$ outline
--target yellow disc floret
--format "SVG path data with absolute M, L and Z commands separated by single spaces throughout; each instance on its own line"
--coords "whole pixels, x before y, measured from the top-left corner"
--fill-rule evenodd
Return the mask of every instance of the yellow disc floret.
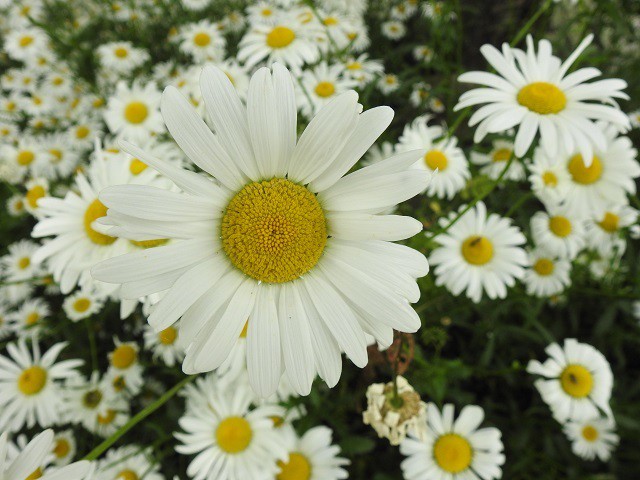
M 21 150 L 17 155 L 17 163 L 22 166 L 27 166 L 31 164 L 34 160 L 35 159 L 35 155 L 32 151 L 28 150 Z
M 125 369 L 129 367 L 136 362 L 137 358 L 137 352 L 133 347 L 129 345 L 124 344 L 117 347 L 112 354 L 111 358 L 111 362 L 114 367 L 120 369 Z
M 446 155 L 442 151 L 438 150 L 430 150 L 424 155 L 424 159 L 426 166 L 432 170 L 438 169 L 440 171 L 446 170 L 448 163 L 448 159 Z
M 549 218 L 549 228 L 553 234 L 559 237 L 564 238 L 571 234 L 572 230 L 572 225 L 569 219 L 563 216 L 554 216 Z
M 567 100 L 563 91 L 553 84 L 546 82 L 534 82 L 523 87 L 517 94 L 517 100 L 519 104 L 536 113 L 544 115 L 551 114 L 556 114 L 564 110 Z
M 109 245 L 116 241 L 117 238 L 102 234 L 93 229 L 91 225 L 92 225 L 94 221 L 106 215 L 108 208 L 97 199 L 96 198 L 89 206 L 85 212 L 84 219 L 84 225 L 85 231 L 89 239 L 94 243 L 100 245 Z
M 161 331 L 158 335 L 158 339 L 162 345 L 172 345 L 176 340 L 178 333 L 176 328 L 171 326 Z
M 222 220 L 221 233 L 223 249 L 233 264 L 245 274 L 257 280 L 272 283 L 283 283 L 296 279 L 313 268 L 321 256 L 327 241 L 327 232 L 324 214 L 316 196 L 306 188 L 283 178 L 275 178 L 269 181 L 255 182 L 247 185 L 235 195 L 228 205 Z
M 493 258 L 494 252 L 493 245 L 490 240 L 482 236 L 471 236 L 464 241 L 461 248 L 462 254 L 464 258 L 469 264 L 476 265 L 483 265 L 489 262 Z
M 597 156 L 593 157 L 591 165 L 587 167 L 581 154 L 576 154 L 569 159 L 568 168 L 574 182 L 585 185 L 593 184 L 601 178 L 603 169 L 602 163 Z
M 27 202 L 31 208 L 37 208 L 37 201 L 45 196 L 46 192 L 44 187 L 40 185 L 35 185 L 34 187 L 30 188 L 27 192 L 25 196 Z
M 79 298 L 73 302 L 73 309 L 79 313 L 83 313 L 87 311 L 91 305 L 91 301 L 87 298 Z
M 203 47 L 207 46 L 211 43 L 211 39 L 210 35 L 205 32 L 198 32 L 193 38 L 194 43 L 199 47 Z
M 216 430 L 215 435 L 218 446 L 225 452 L 231 454 L 236 454 L 245 450 L 249 445 L 253 435 L 251 427 L 249 423 L 245 418 L 237 416 L 232 416 L 221 421 Z
M 558 183 L 558 179 L 554 172 L 549 171 L 545 171 L 542 176 L 542 178 L 544 185 L 552 187 L 556 187 Z
M 122 47 L 119 47 L 114 50 L 114 52 L 115 56 L 119 58 L 124 58 L 128 56 L 128 51 L 126 48 Z
M 333 83 L 324 81 L 317 84 L 315 88 L 315 93 L 322 98 L 326 98 L 334 95 L 335 91 L 335 87 Z
M 597 224 L 604 230 L 609 233 L 615 233 L 619 228 L 619 223 L 620 219 L 619 216 L 611 212 L 606 212 L 603 219 Z
M 440 436 L 434 444 L 433 453 L 435 460 L 442 470 L 451 473 L 459 473 L 468 469 L 471 463 L 473 455 L 473 451 L 469 442 L 464 438 L 459 435 L 451 433 Z
M 511 158 L 512 152 L 512 150 L 507 148 L 501 148 L 492 153 L 492 159 L 491 157 L 492 162 L 503 162 L 507 161 Z
M 143 102 L 137 101 L 132 101 L 125 107 L 124 114 L 126 120 L 130 123 L 135 124 L 139 124 L 143 122 L 147 118 L 148 114 L 148 108 Z
M 115 478 L 115 480 L 139 480 L 140 477 L 137 474 L 137 473 L 131 470 L 127 469 L 120 472 Z
M 294 41 L 296 37 L 294 31 L 286 27 L 282 26 L 277 26 L 270 31 L 266 38 L 266 42 L 268 46 L 275 49 L 287 47 L 289 45 Z
M 143 162 L 136 158 L 135 158 L 131 160 L 129 167 L 130 172 L 134 175 L 137 175 L 141 173 L 145 170 L 146 170 L 148 166 Z
M 594 380 L 590 371 L 582 365 L 570 364 L 562 372 L 560 376 L 560 382 L 563 390 L 569 395 L 576 398 L 583 398 L 588 396 L 592 392 Z
M 280 472 L 276 477 L 277 480 L 309 480 L 311 477 L 311 464 L 305 456 L 297 452 L 291 452 L 289 455 L 289 459 L 287 463 L 280 461 L 276 464 L 280 467 Z
M 40 366 L 34 365 L 22 371 L 22 372 L 18 378 L 18 388 L 23 394 L 29 396 L 37 394 L 44 388 L 47 382 L 47 371 Z
M 29 475 L 25 480 L 36 480 L 42 478 L 43 474 L 41 468 L 37 468 L 34 472 Z
M 582 433 L 583 438 L 589 442 L 594 442 L 598 439 L 599 435 L 597 429 L 590 425 L 585 425 L 587 426 L 584 426 L 581 433 Z
M 533 268 L 535 272 L 542 276 L 547 276 L 552 274 L 554 270 L 554 265 L 553 261 L 547 258 L 540 258 L 534 263 Z
M 53 451 L 54 455 L 59 459 L 65 458 L 70 452 L 71 448 L 70 444 L 68 440 L 64 438 L 60 438 L 56 440 Z

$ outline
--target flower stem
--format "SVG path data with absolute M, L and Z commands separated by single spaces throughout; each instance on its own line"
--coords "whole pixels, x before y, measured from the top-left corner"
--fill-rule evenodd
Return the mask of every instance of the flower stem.
M 193 375 L 184 378 L 173 387 L 154 402 L 139 412 L 113 434 L 108 438 L 96 447 L 83 458 L 86 460 L 95 460 L 108 449 L 117 441 L 136 425 L 153 413 L 163 405 L 187 384 L 194 380 L 197 376 Z
M 551 6 L 552 0 L 545 0 L 538 9 L 519 31 L 510 43 L 511 48 L 512 47 L 516 46 L 529 31 L 533 25 L 542 14 Z

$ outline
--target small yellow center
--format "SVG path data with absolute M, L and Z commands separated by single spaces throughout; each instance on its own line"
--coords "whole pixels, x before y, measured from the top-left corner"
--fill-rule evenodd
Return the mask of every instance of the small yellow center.
M 289 45 L 294 41 L 296 37 L 294 31 L 286 27 L 282 26 L 277 26 L 266 36 L 266 42 L 269 47 L 276 49 L 287 47 Z
M 272 283 L 284 283 L 298 278 L 315 266 L 323 252 L 327 239 L 327 232 L 324 214 L 316 196 L 306 188 L 283 178 L 275 178 L 268 181 L 254 182 L 247 185 L 235 195 L 228 205 L 222 220 L 221 233 L 223 248 L 230 260 L 239 270 L 257 280 Z
M 61 85 L 64 81 L 65 80 L 61 77 L 55 77 L 54 79 L 53 77 L 52 83 L 57 86 Z
M 127 49 L 122 47 L 119 47 L 114 50 L 114 52 L 115 56 L 119 58 L 126 58 L 128 55 L 128 51 Z
M 492 156 L 492 162 L 504 162 L 509 160 L 512 154 L 512 150 L 507 148 L 502 148 L 495 151 Z
M 276 475 L 276 480 L 309 480 L 311 477 L 311 465 L 308 459 L 300 453 L 296 452 L 289 453 L 289 459 L 287 463 L 280 461 L 277 462 L 278 467 L 280 467 L 280 473 Z
M 26 195 L 25 195 L 27 203 L 29 204 L 31 208 L 37 208 L 37 202 L 39 199 L 44 197 L 46 193 L 44 187 L 40 185 L 36 185 L 27 191 Z
M 489 262 L 493 258 L 494 252 L 493 246 L 490 240 L 483 236 L 470 236 L 463 243 L 461 249 L 463 257 L 469 264 L 476 265 L 483 265 Z
M 273 13 L 271 9 L 267 8 L 265 8 L 261 10 L 261 15 L 264 17 L 270 17 L 272 14 Z
M 249 423 L 245 418 L 237 416 L 232 416 L 221 421 L 216 430 L 215 434 L 217 443 L 220 448 L 227 453 L 236 454 L 245 450 L 249 445 L 253 435 L 251 427 Z
M 91 225 L 96 220 L 105 216 L 107 212 L 107 208 L 99 199 L 95 199 L 89 206 L 85 212 L 84 217 L 84 228 L 89 240 L 98 245 L 109 245 L 116 241 L 117 238 L 102 234 L 93 229 Z
M 139 480 L 139 476 L 133 471 L 128 469 L 122 471 L 116 476 L 116 480 Z
M 158 340 L 164 345 L 173 345 L 178 335 L 177 329 L 173 327 L 169 327 L 161 331 L 158 335 Z
M 609 233 L 615 233 L 619 228 L 619 220 L 620 220 L 619 216 L 615 214 L 610 212 L 606 212 L 603 218 L 598 224 L 602 229 Z
M 199 47 L 203 47 L 207 46 L 211 43 L 211 39 L 210 35 L 204 32 L 198 32 L 193 38 L 194 43 Z
M 43 475 L 41 468 L 37 468 L 34 472 L 29 475 L 25 480 L 33 480 L 40 479 Z
M 70 453 L 71 449 L 70 443 L 67 439 L 63 438 L 58 438 L 54 446 L 53 452 L 57 459 L 61 459 L 66 457 Z
M 134 175 L 137 175 L 146 170 L 148 166 L 143 162 L 136 158 L 133 158 L 130 163 L 129 168 L 130 172 Z
M 130 123 L 135 124 L 139 124 L 143 122 L 147 118 L 148 114 L 148 109 L 146 105 L 142 102 L 138 101 L 133 101 L 128 104 L 125 108 L 124 113 L 125 119 Z
M 40 316 L 38 312 L 32 312 L 27 315 L 25 319 L 25 323 L 27 326 L 31 326 L 37 323 L 40 318 Z
M 543 276 L 547 276 L 552 274 L 554 270 L 554 263 L 550 259 L 544 258 L 540 258 L 534 263 L 533 268 L 539 275 Z
M 319 96 L 325 98 L 332 96 L 335 92 L 335 87 L 333 83 L 324 81 L 317 84 L 315 88 L 315 93 Z
M 124 344 L 117 347 L 112 354 L 111 362 L 114 367 L 120 369 L 126 369 L 136 362 L 137 358 L 137 352 L 132 346 Z
M 554 187 L 556 187 L 558 183 L 558 179 L 556 175 L 553 172 L 549 171 L 545 171 L 542 176 L 543 183 L 547 186 Z
M 589 442 L 594 442 L 598 439 L 599 435 L 597 430 L 592 426 L 590 425 L 586 425 L 582 430 L 582 435 L 585 440 Z
M 549 228 L 553 234 L 559 237 L 564 238 L 571 234 L 572 230 L 572 226 L 570 220 L 563 216 L 554 216 L 549 218 Z
M 581 154 L 572 156 L 568 163 L 568 170 L 571 175 L 574 182 L 585 185 L 593 184 L 601 178 L 603 170 L 602 164 L 600 160 L 597 156 L 593 156 L 591 165 L 587 167 Z
M 426 166 L 432 170 L 438 169 L 440 171 L 446 170 L 448 165 L 448 159 L 446 155 L 442 151 L 438 150 L 430 150 L 424 155 L 424 159 Z
M 545 82 L 534 82 L 523 87 L 517 94 L 517 100 L 519 104 L 536 113 L 544 115 L 551 114 L 556 114 L 564 110 L 567 100 L 565 94 L 555 85 Z
M 362 69 L 362 65 L 361 63 L 357 61 L 354 61 L 347 64 L 346 68 L 353 71 L 356 70 L 360 70 Z
M 22 270 L 23 270 L 29 267 L 31 263 L 29 257 L 22 257 L 18 262 L 18 268 Z
M 23 150 L 18 153 L 17 157 L 17 161 L 19 165 L 23 166 L 27 166 L 31 164 L 34 160 L 35 159 L 35 155 L 32 151 L 28 150 Z
M 40 366 L 34 365 L 22 371 L 22 372 L 18 378 L 18 388 L 23 394 L 29 396 L 37 394 L 46 386 L 48 374 L 46 370 Z
M 29 46 L 34 40 L 34 38 L 30 36 L 27 35 L 20 38 L 19 43 L 20 47 L 24 47 L 22 48 Z
M 333 17 L 328 17 L 324 19 L 323 23 L 327 26 L 333 26 L 337 24 L 338 24 L 338 22 L 337 18 Z
M 114 420 L 116 416 L 116 411 L 111 409 L 108 409 L 105 413 L 104 415 L 100 414 L 97 415 L 97 420 L 98 424 L 103 425 L 107 425 L 111 424 Z
M 50 149 L 49 152 L 52 156 L 53 158 L 51 161 L 56 164 L 60 162 L 63 158 L 63 154 L 61 150 L 57 149 Z
M 440 468 L 450 473 L 459 473 L 468 469 L 472 461 L 473 451 L 469 442 L 464 438 L 459 435 L 451 433 L 440 436 L 436 441 L 434 445 L 433 454 L 436 461 Z
M 581 398 L 587 397 L 591 393 L 593 386 L 593 377 L 590 371 L 582 365 L 570 364 L 562 371 L 560 378 L 560 382 L 563 390 L 572 397 Z
M 83 397 L 83 405 L 87 408 L 91 409 L 95 409 L 101 402 L 103 397 L 101 390 L 91 390 L 86 393 Z
M 73 304 L 73 309 L 79 313 L 83 313 L 87 311 L 91 305 L 91 301 L 87 298 L 78 298 Z
M 76 138 L 80 139 L 84 139 L 85 138 L 89 135 L 90 131 L 91 130 L 87 127 L 83 125 L 84 126 L 79 126 L 76 130 Z

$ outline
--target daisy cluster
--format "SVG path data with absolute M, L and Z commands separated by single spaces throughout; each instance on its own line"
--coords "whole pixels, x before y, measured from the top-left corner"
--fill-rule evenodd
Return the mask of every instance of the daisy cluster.
M 594 35 L 571 39 L 577 46 L 565 56 L 553 51 L 563 44 L 520 34 L 513 45 L 481 45 L 476 63 L 488 70 L 463 72 L 460 3 L 425 0 L 261 0 L 257 1 L 187 0 L 0 0 L 0 168 L 3 242 L 0 253 L 0 480 L 331 480 L 372 477 L 375 437 L 387 439 L 397 464 L 383 468 L 382 479 L 494 480 L 510 469 L 508 417 L 472 387 L 459 396 L 446 385 L 474 370 L 484 386 L 487 377 L 519 375 L 535 415 L 558 421 L 578 458 L 608 462 L 618 444 L 613 371 L 606 357 L 593 346 L 542 326 L 542 311 L 566 312 L 579 289 L 624 298 L 627 315 L 637 294 L 634 240 L 640 236 L 636 187 L 640 171 L 631 131 L 640 125 L 637 113 L 624 113 L 628 84 L 591 65 Z M 461 334 L 455 341 L 479 358 L 477 366 L 440 358 L 458 332 L 456 318 L 493 318 L 493 311 L 515 312 L 523 306 L 531 315 L 521 337 L 536 338 L 509 359 L 512 367 L 488 369 L 498 336 L 510 327 L 508 318 L 478 345 Z M 540 364 L 530 349 L 545 345 L 549 359 Z M 536 409 L 536 389 L 551 411 Z M 450 311 L 437 320 L 438 302 L 446 302 Z M 563 8 L 544 0 L 540 12 Z

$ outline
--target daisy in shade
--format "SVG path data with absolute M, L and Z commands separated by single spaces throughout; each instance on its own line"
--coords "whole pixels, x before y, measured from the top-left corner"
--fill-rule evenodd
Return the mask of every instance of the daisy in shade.
M 419 149 L 423 154 L 422 158 L 414 164 L 414 168 L 421 169 L 433 174 L 426 190 L 426 195 L 450 199 L 465 186 L 466 182 L 470 177 L 467 160 L 463 152 L 457 145 L 457 139 L 452 136 L 436 142 L 433 140 L 443 135 L 443 129 L 439 126 L 428 126 L 429 117 L 419 117 L 410 124 L 406 125 L 396 147 L 398 152 L 405 152 Z
M 312 68 L 303 72 L 300 81 L 303 87 L 298 90 L 297 102 L 300 107 L 300 112 L 308 118 L 312 118 L 319 110 L 337 96 L 356 86 L 356 81 L 344 77 L 344 67 L 340 64 L 328 65 L 325 61 Z
M 597 417 L 580 421 L 569 421 L 563 427 L 564 433 L 572 443 L 572 451 L 578 456 L 586 460 L 594 460 L 597 458 L 604 462 L 609 460 L 612 452 L 618 444 L 619 438 L 615 431 L 616 427 L 613 419 L 604 417 Z
M 436 285 L 444 285 L 456 296 L 465 291 L 467 296 L 475 302 L 479 302 L 485 292 L 490 299 L 505 298 L 507 294 L 507 287 L 512 287 L 517 279 L 521 279 L 525 273 L 524 267 L 528 264 L 526 253 L 521 247 L 527 240 L 517 227 L 513 226 L 510 219 L 501 217 L 496 214 L 487 214 L 486 208 L 483 202 L 478 202 L 475 207 L 466 212 L 447 232 L 438 236 L 436 241 L 441 245 L 432 252 L 429 258 L 430 264 L 435 265 Z M 449 219 L 444 218 L 439 221 L 443 227 L 455 216 L 453 212 Z
M 197 480 L 221 480 L 274 478 L 280 469 L 275 462 L 285 462 L 288 457 L 287 447 L 282 442 L 281 433 L 275 429 L 272 417 L 284 417 L 284 408 L 267 403 L 251 408 L 255 398 L 250 388 L 240 383 L 232 389 L 222 388 L 200 393 L 206 398 L 205 402 L 187 402 L 191 407 L 178 423 L 185 433 L 175 433 L 175 437 L 182 443 L 175 448 L 177 452 L 184 455 L 196 455 L 187 468 L 187 475 Z
M 500 140 L 496 140 L 492 142 L 492 149 L 487 153 L 482 153 L 474 151 L 471 152 L 471 162 L 480 166 L 480 173 L 487 176 L 495 181 L 500 176 L 506 165 L 513 155 L 513 143 L 508 141 Z M 520 181 L 525 179 L 526 173 L 523 164 L 514 157 L 511 164 L 503 177 L 504 180 Z
M 76 452 L 76 442 L 74 434 L 72 430 L 66 430 L 55 433 L 54 440 L 52 447 L 52 451 L 54 456 L 53 461 L 54 465 L 63 466 L 70 464 L 75 456 Z
M 550 206 L 548 212 L 542 211 L 536 212 L 531 219 L 531 230 L 533 238 L 535 244 L 543 247 L 552 254 L 571 260 L 575 258 L 585 245 L 584 221 L 577 218 L 569 214 L 566 208 L 561 206 Z
M 132 444 L 116 449 L 112 449 L 108 451 L 105 457 L 100 463 L 98 467 L 98 478 L 101 480 L 135 480 L 139 479 L 152 480 L 165 480 L 165 478 L 160 472 L 161 466 L 159 462 L 151 462 L 151 449 L 142 449 L 136 445 Z
M 181 31 L 178 37 L 180 41 L 180 50 L 185 53 L 192 56 L 196 62 L 201 62 L 219 60 L 223 59 L 226 42 L 225 37 L 220 33 L 218 25 L 205 19 L 195 23 L 187 24 L 181 27 Z
M 424 440 L 411 436 L 403 441 L 400 446 L 400 452 L 407 457 L 401 464 L 403 476 L 406 480 L 423 480 L 428 478 L 451 479 L 473 479 L 492 480 L 501 478 L 502 474 L 501 466 L 505 461 L 500 431 L 494 427 L 478 428 L 484 419 L 484 413 L 481 407 L 473 405 L 465 406 L 461 411 L 458 417 L 454 419 L 454 405 L 446 404 L 440 412 L 434 403 L 429 403 L 427 409 L 427 433 Z
M 131 72 L 136 68 L 140 66 L 150 58 L 146 50 L 134 47 L 130 42 L 111 42 L 100 46 L 97 50 L 101 65 L 104 70 L 115 71 L 123 74 L 127 74 Z
M 603 148 L 597 148 L 591 162 L 587 162 L 579 152 L 563 156 L 563 164 L 569 177 L 570 186 L 564 200 L 568 209 L 580 216 L 586 216 L 601 215 L 609 204 L 616 204 L 620 205 L 628 203 L 627 195 L 636 195 L 636 180 L 640 175 L 640 165 L 637 159 L 637 151 L 628 137 L 618 135 L 615 127 L 598 123 L 604 134 L 606 143 Z
M 555 255 L 551 255 L 543 249 L 538 248 L 529 253 L 529 262 L 530 266 L 527 270 L 522 282 L 526 285 L 527 293 L 538 297 L 549 297 L 560 293 L 571 284 L 570 274 L 571 270 L 571 262 L 565 259 L 559 259 Z
M 585 236 L 588 247 L 597 251 L 602 256 L 609 256 L 614 248 L 618 247 L 624 229 L 632 225 L 637 221 L 639 212 L 633 208 L 627 205 L 616 205 L 605 209 L 604 213 L 594 218 L 588 219 L 585 224 Z
M 80 480 L 87 478 L 92 469 L 91 463 L 87 461 L 81 461 L 59 468 L 54 468 L 49 471 L 43 468 L 51 454 L 54 443 L 54 431 L 48 429 L 34 437 L 15 457 L 10 460 L 6 457 L 8 452 L 16 448 L 9 444 L 8 432 L 3 432 L 0 436 L 0 477 L 4 480 L 29 480 L 33 479 L 48 480 L 65 480 L 69 479 Z
M 144 141 L 148 136 L 163 132 L 164 128 L 159 110 L 160 94 L 153 82 L 147 83 L 144 87 L 136 81 L 130 89 L 124 82 L 119 82 L 114 93 L 110 98 L 104 114 L 104 120 L 112 133 L 121 137 L 138 141 Z
M 348 473 L 343 467 L 349 464 L 349 460 L 338 456 L 340 452 L 340 447 L 332 444 L 332 431 L 326 426 L 317 426 L 308 430 L 300 438 L 291 425 L 283 426 L 283 440 L 288 451 L 288 461 L 278 461 L 279 473 L 275 476 L 276 480 L 336 480 L 348 478 Z
M 540 393 L 543 399 L 551 409 L 554 417 L 559 423 L 564 423 L 568 420 L 584 420 L 600 416 L 599 409 L 611 417 L 611 411 L 609 405 L 613 383 L 613 376 L 610 366 L 603 354 L 590 345 L 578 342 L 574 339 L 565 339 L 563 348 L 556 343 L 550 344 L 544 351 L 550 356 L 543 364 L 536 360 L 531 360 L 527 367 L 527 372 L 544 377 L 535 381 L 534 385 Z
M 135 395 L 140 392 L 144 382 L 142 374 L 143 369 L 139 362 L 139 348 L 137 344 L 133 342 L 122 342 L 116 338 L 115 341 L 116 348 L 108 355 L 110 364 L 106 377 L 108 382 L 111 383 L 115 391 L 121 391 L 125 390 L 129 395 Z
M 593 155 L 593 147 L 604 150 L 606 143 L 604 134 L 594 121 L 603 120 L 611 123 L 622 129 L 629 128 L 629 118 L 615 106 L 614 98 L 629 98 L 621 91 L 628 85 L 621 79 L 612 79 L 587 82 L 600 75 L 600 71 L 592 67 L 582 68 L 567 74 L 571 66 L 592 41 L 594 35 L 588 35 L 564 62 L 552 54 L 550 41 L 540 40 L 537 53 L 532 37 L 527 35 L 527 52 L 511 47 L 505 43 L 502 47 L 502 53 L 490 45 L 481 46 L 480 51 L 498 74 L 476 71 L 462 74 L 458 80 L 462 82 L 479 84 L 483 86 L 463 94 L 454 110 L 459 110 L 470 106 L 484 104 L 469 120 L 469 126 L 478 125 L 474 138 L 475 143 L 479 142 L 489 133 L 500 133 L 519 125 L 515 140 L 515 156 L 520 157 L 525 155 L 539 131 L 548 155 L 553 156 L 557 154 L 561 145 L 568 151 L 578 150 L 589 166 Z
M 45 31 L 39 28 L 29 26 L 25 28 L 18 28 L 10 29 L 6 36 L 3 47 L 6 52 L 11 58 L 28 62 L 33 61 L 37 56 L 39 52 L 47 49 L 49 39 Z
M 29 279 L 40 276 L 42 273 L 41 269 L 33 262 L 32 257 L 39 247 L 38 244 L 29 240 L 21 240 L 8 246 L 8 253 L 0 258 L 0 264 L 2 275 L 10 282 Z
M 399 88 L 400 84 L 398 77 L 394 74 L 387 74 L 380 77 L 376 85 L 381 92 L 386 95 L 391 93 L 395 91 Z
M 406 33 L 406 26 L 401 21 L 393 20 L 385 22 L 381 25 L 381 30 L 383 35 L 387 38 L 393 40 L 398 40 L 404 37 Z
M 40 298 L 26 300 L 18 309 L 18 310 L 7 316 L 9 323 L 18 336 L 36 334 L 42 331 L 45 318 L 50 315 L 50 310 L 48 304 Z
M 538 147 L 534 150 L 533 161 L 527 166 L 530 173 L 528 178 L 533 192 L 540 201 L 545 205 L 555 205 L 560 203 L 565 199 L 570 188 L 570 176 L 561 162 L 557 161 L 557 157 L 549 157 L 542 148 Z
M 81 289 L 68 296 L 67 295 L 63 303 L 63 309 L 68 318 L 73 321 L 76 322 L 89 317 L 101 311 L 104 304 L 104 297 L 88 289 Z
M 178 325 L 170 326 L 160 332 L 156 332 L 151 326 L 146 325 L 144 331 L 144 336 L 145 348 L 153 353 L 153 358 L 156 359 L 160 358 L 164 364 L 171 367 L 180 362 L 184 359 L 184 348 L 179 340 L 178 333 Z
M 68 360 L 55 362 L 66 343 L 57 343 L 42 355 L 37 339 L 33 339 L 32 353 L 27 347 L 25 338 L 20 338 L 17 343 L 9 343 L 6 348 L 11 358 L 0 355 L 0 430 L 18 431 L 24 427 L 30 428 L 37 424 L 44 428 L 58 422 L 63 406 L 61 391 L 61 381 L 78 375 L 76 368 L 83 364 L 82 360 Z
M 135 285 L 169 293 L 154 307 L 148 321 L 159 332 L 182 318 L 180 334 L 188 346 L 182 370 L 189 373 L 214 370 L 225 361 L 248 320 L 247 361 L 251 385 L 264 398 L 276 391 L 283 369 L 296 392 L 306 395 L 317 372 L 331 387 L 338 381 L 341 369 L 341 349 L 358 367 L 367 364 L 365 332 L 385 346 L 392 342 L 393 330 L 416 331 L 421 321 L 409 303 L 417 301 L 419 294 L 415 279 L 426 274 L 429 266 L 422 254 L 391 242 L 409 237 L 422 230 L 422 224 L 413 218 L 379 213 L 427 188 L 428 173 L 411 168 L 420 152 L 407 152 L 344 176 L 389 125 L 393 111 L 383 106 L 362 113 L 355 91 L 346 92 L 321 109 L 296 142 L 296 108 L 292 77 L 284 67 L 275 64 L 272 72 L 261 68 L 251 79 L 246 109 L 225 73 L 213 67 L 205 67 L 201 77 L 201 87 L 215 136 L 185 98 L 170 86 L 164 93 L 162 111 L 170 133 L 189 158 L 218 181 L 176 167 L 149 155 L 128 142 L 121 142 L 125 150 L 174 180 L 184 192 L 178 193 L 145 186 L 123 186 L 104 189 L 99 198 L 112 214 L 121 215 L 117 223 L 141 240 L 158 237 L 176 239 L 172 244 L 111 259 L 93 268 L 96 279 L 122 284 L 123 295 Z
M 356 57 L 348 57 L 344 62 L 345 76 L 358 82 L 358 85 L 362 87 L 377 76 L 382 74 L 384 71 L 384 67 L 380 61 L 369 59 L 368 54 L 364 53 Z
M 11 216 L 16 217 L 23 215 L 26 211 L 24 203 L 24 197 L 21 195 L 13 195 L 7 200 L 6 205 L 7 211 Z

